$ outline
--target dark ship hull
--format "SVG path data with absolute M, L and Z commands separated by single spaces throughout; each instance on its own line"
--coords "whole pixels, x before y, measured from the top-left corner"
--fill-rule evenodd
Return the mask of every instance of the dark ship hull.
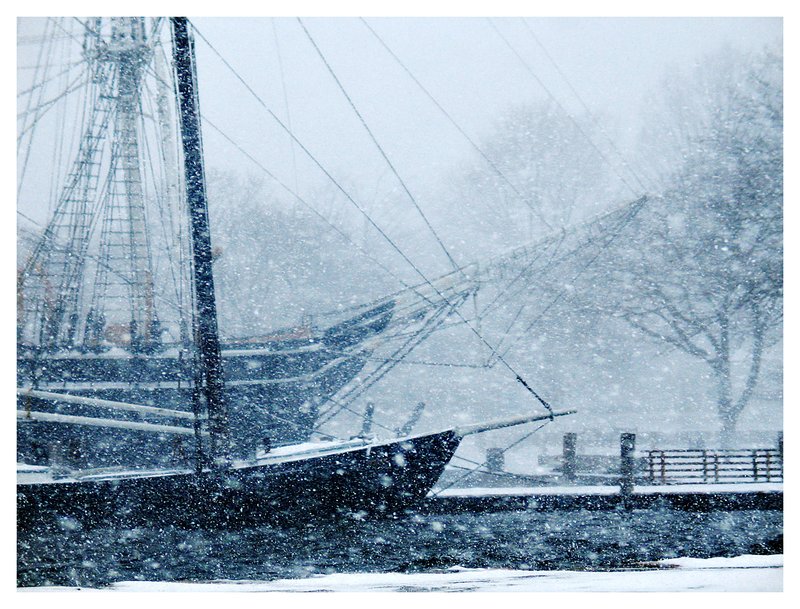
M 164 523 L 185 527 L 227 527 L 250 526 L 267 522 L 286 523 L 296 522 L 299 516 L 305 524 L 312 518 L 355 518 L 401 514 L 422 500 L 438 479 L 460 443 L 461 437 L 455 429 L 381 443 L 353 442 L 265 456 L 253 462 L 235 464 L 229 469 L 196 473 L 189 470 L 90 475 L 86 473 L 79 479 L 37 479 L 37 473 L 19 473 L 17 487 L 17 516 L 19 529 L 44 526 L 151 526 Z
M 394 304 L 390 301 L 337 325 L 314 337 L 223 344 L 222 359 L 234 454 L 243 457 L 252 455 L 255 447 L 268 437 L 274 445 L 299 443 L 309 439 L 317 420 L 319 405 L 353 379 L 362 369 L 370 352 L 364 342 L 381 335 L 392 318 Z M 77 467 L 175 465 L 192 456 L 192 438 L 136 430 L 43 421 L 24 413 L 48 413 L 87 418 L 135 422 L 148 421 L 162 425 L 179 425 L 185 421 L 162 417 L 152 418 L 137 412 L 116 412 L 94 405 L 65 404 L 24 396 L 18 400 L 18 461 L 42 465 L 54 460 L 54 446 L 63 452 L 61 458 L 72 460 Z M 83 354 L 71 353 L 41 357 L 22 351 L 17 360 L 18 386 L 46 391 L 187 412 L 191 410 L 192 360 L 185 360 L 174 350 L 154 355 L 132 355 L 128 353 Z

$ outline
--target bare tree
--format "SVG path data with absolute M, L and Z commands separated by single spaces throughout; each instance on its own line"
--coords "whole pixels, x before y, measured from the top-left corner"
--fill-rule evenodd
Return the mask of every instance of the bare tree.
M 607 180 L 607 172 L 601 156 L 590 140 L 597 127 L 588 120 L 571 118 L 553 103 L 542 103 L 511 107 L 498 122 L 493 132 L 480 146 L 481 154 L 475 156 L 475 166 L 469 169 L 459 185 L 458 202 L 460 218 L 458 225 L 462 240 L 465 230 L 475 229 L 474 240 L 470 236 L 472 247 L 482 244 L 494 251 L 503 251 L 513 246 L 539 239 L 580 219 L 581 214 L 590 214 Z
M 781 339 L 783 280 L 782 230 L 783 172 L 782 139 L 782 59 L 778 53 L 765 51 L 743 65 L 721 62 L 693 82 L 696 98 L 685 97 L 675 116 L 678 123 L 672 133 L 684 133 L 681 165 L 669 177 L 669 186 L 644 209 L 615 244 L 614 254 L 596 271 L 604 275 L 606 307 L 646 335 L 696 357 L 709 367 L 717 387 L 717 406 L 723 445 L 731 444 L 737 421 L 758 386 L 764 352 L 770 342 Z M 692 106 L 699 108 L 697 113 L 685 113 Z M 697 120 L 691 126 L 682 123 L 688 120 Z
M 318 195 L 312 204 L 328 213 L 330 224 L 286 196 L 271 189 L 263 178 L 220 172 L 209 172 L 210 212 L 214 226 L 215 276 L 218 286 L 221 332 L 227 336 L 240 336 L 257 333 L 266 333 L 279 327 L 293 325 L 324 312 L 365 302 L 396 289 L 385 273 L 331 226 L 343 223 L 342 217 L 336 215 L 337 208 Z

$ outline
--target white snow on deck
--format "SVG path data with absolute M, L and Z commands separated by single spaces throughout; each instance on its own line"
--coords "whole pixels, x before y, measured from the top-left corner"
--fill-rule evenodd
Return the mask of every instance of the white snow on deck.
M 466 569 L 457 567 L 441 573 L 356 573 L 320 575 L 302 579 L 287 579 L 271 581 L 212 581 L 200 583 L 166 582 L 119 582 L 104 590 L 129 592 L 458 592 L 705 592 L 783 592 L 783 555 L 703 559 L 683 558 L 660 561 L 643 570 L 613 571 L 535 571 L 492 569 Z M 39 588 L 22 588 L 17 591 L 31 592 L 100 591 L 94 589 L 43 587 Z

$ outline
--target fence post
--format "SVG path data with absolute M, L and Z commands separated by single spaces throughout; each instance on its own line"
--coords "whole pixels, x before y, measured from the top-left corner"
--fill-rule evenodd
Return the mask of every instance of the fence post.
M 702 451 L 702 456 L 703 482 L 704 484 L 708 482 L 708 452 L 705 448 Z
M 631 433 L 622 433 L 620 437 L 620 493 L 625 496 L 633 494 L 635 466 L 634 468 L 635 434 Z
M 563 440 L 563 475 L 568 482 L 575 482 L 576 476 L 576 456 L 577 434 L 573 432 L 564 433 Z
M 764 451 L 765 453 L 765 469 L 766 481 L 769 482 L 771 481 L 771 474 L 772 464 L 771 455 L 771 451 L 772 450 L 768 449 Z

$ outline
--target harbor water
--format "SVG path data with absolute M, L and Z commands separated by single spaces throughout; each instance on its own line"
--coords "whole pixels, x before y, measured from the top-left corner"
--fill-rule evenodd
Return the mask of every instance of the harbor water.
M 264 526 L 237 530 L 190 530 L 174 528 L 83 529 L 75 521 L 64 521 L 52 530 L 19 531 L 17 540 L 18 586 L 101 586 L 120 581 L 165 581 L 264 580 L 307 577 L 317 574 L 369 572 L 439 572 L 452 567 L 545 570 L 618 569 L 635 568 L 645 562 L 678 557 L 708 557 L 782 553 L 783 513 L 779 510 L 692 512 L 661 507 L 647 510 L 579 511 L 515 511 L 480 513 L 410 515 L 390 520 L 363 520 L 349 518 L 333 522 L 300 523 L 287 527 Z

